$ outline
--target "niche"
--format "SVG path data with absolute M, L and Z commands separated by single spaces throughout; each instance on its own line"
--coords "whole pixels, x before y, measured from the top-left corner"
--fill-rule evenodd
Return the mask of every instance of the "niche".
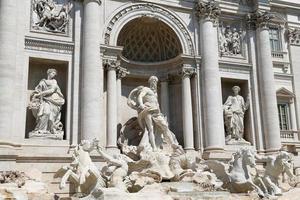
M 29 133 L 35 129 L 36 123 L 36 119 L 33 115 L 32 110 L 30 110 L 28 106 L 30 101 L 30 98 L 33 92 L 42 79 L 47 79 L 47 70 L 50 68 L 56 69 L 57 75 L 53 78 L 56 80 L 59 87 L 64 97 L 65 101 L 61 108 L 61 122 L 63 127 L 62 129 L 64 132 L 63 139 L 66 139 L 66 118 L 68 99 L 67 100 L 68 93 L 67 89 L 68 71 L 68 62 L 55 60 L 36 58 L 30 57 L 29 60 L 28 81 L 27 92 L 27 99 L 26 122 L 26 127 L 25 138 L 29 138 Z
M 249 92 L 248 82 L 247 80 L 231 79 L 227 78 L 223 78 L 221 79 L 222 83 L 222 100 L 223 106 L 226 101 L 228 97 L 233 95 L 232 87 L 235 86 L 239 86 L 241 89 L 239 95 L 241 95 L 244 99 L 245 103 L 246 103 Z M 252 143 L 253 143 L 252 139 L 251 130 L 251 112 L 250 112 L 252 104 L 251 106 L 251 103 L 249 107 L 246 111 L 244 117 L 244 139 L 249 142 Z M 225 124 L 224 125 L 225 135 L 227 136 Z

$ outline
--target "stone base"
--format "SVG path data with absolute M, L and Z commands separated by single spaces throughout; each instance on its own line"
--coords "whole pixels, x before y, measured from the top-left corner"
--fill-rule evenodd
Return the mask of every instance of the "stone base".
M 27 181 L 26 181 L 25 185 L 20 188 L 14 183 L 0 184 L 0 199 L 3 200 L 51 200 L 55 199 L 53 194 L 49 194 L 44 183 L 29 180 Z
M 40 133 L 37 131 L 33 131 L 29 133 L 29 138 L 35 138 L 44 139 L 48 139 L 63 140 L 63 136 L 64 134 L 63 132 L 58 134 L 44 133 Z
M 251 144 L 251 143 L 243 139 L 241 140 L 229 139 L 231 140 L 226 141 L 226 144 L 229 145 L 237 145 L 250 146 Z
M 203 159 L 207 160 L 211 160 L 228 161 L 230 158 L 231 160 L 231 155 L 232 153 L 225 151 L 204 151 L 202 157 Z

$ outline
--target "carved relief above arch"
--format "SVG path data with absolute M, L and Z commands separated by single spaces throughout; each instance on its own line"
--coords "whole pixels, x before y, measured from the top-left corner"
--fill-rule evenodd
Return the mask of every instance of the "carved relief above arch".
M 105 29 L 104 36 L 104 43 L 107 45 L 116 46 L 119 33 L 125 24 L 134 19 L 142 17 L 151 17 L 160 20 L 169 26 L 177 35 L 181 43 L 182 47 L 183 54 L 188 55 L 194 55 L 194 47 L 192 39 L 186 26 L 175 14 L 164 8 L 150 3 L 139 3 L 128 6 L 124 7 L 113 14 L 113 16 L 108 22 Z

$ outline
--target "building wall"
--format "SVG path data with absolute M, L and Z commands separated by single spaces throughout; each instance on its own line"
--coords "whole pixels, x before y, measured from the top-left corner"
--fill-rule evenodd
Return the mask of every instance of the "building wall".
M 18 161 L 23 163 L 21 168 L 32 166 L 28 160 L 33 163 L 40 162 L 46 165 L 50 162 L 59 165 L 70 160 L 69 147 L 78 144 L 82 137 L 81 110 L 82 76 L 84 72 L 82 55 L 84 27 L 84 7 L 87 2 L 77 1 L 71 1 L 70 17 L 65 33 L 54 33 L 43 30 L 35 30 L 33 26 L 36 15 L 33 11 L 32 0 L 25 0 L 13 5 L 3 4 L 1 10 L 14 8 L 17 23 L 9 30 L 14 30 L 15 36 L 10 38 L 10 43 L 0 43 L 1 53 L 0 58 L 1 70 L 0 83 L 6 83 L 0 87 L 1 91 L 14 91 L 10 98 L 11 103 L 0 105 L 1 109 L 0 117 L 1 123 L 5 124 L 8 116 L 13 123 L 9 126 L 1 126 L 0 161 L 10 157 L 9 161 L 2 165 L 4 169 L 19 168 Z M 256 33 L 248 29 L 245 18 L 246 14 L 257 9 L 276 11 L 279 17 L 276 22 L 280 28 L 282 48 L 281 52 L 273 52 L 272 57 L 276 91 L 284 88 L 289 91 L 289 98 L 293 100 L 293 106 L 289 109 L 294 109 L 295 115 L 292 120 L 294 124 L 293 129 L 294 138 L 282 138 L 282 144 L 296 147 L 294 153 L 297 154 L 300 143 L 298 137 L 300 122 L 300 45 L 288 37 L 289 30 L 300 28 L 299 14 L 300 4 L 290 1 L 273 1 L 269 3 L 259 1 L 250 5 L 240 5 L 237 0 L 230 1 L 220 1 L 221 15 L 218 31 L 220 36 L 222 29 L 227 26 L 236 27 L 241 31 L 241 54 L 236 56 L 230 55 L 222 55 L 218 51 L 219 59 L 219 65 L 223 102 L 230 93 L 230 88 L 237 83 L 242 89 L 242 95 L 245 99 L 250 94 L 251 105 L 245 116 L 245 130 L 246 138 L 258 151 L 263 152 L 266 148 L 265 133 L 262 127 L 264 123 L 261 116 L 264 111 L 261 104 L 260 87 L 258 78 L 258 46 Z M 148 17 L 155 17 L 169 25 L 177 35 L 183 48 L 183 55 L 168 63 L 161 63 L 157 66 L 137 69 L 129 63 L 122 62 L 128 68 L 132 67 L 134 74 L 140 74 L 139 80 L 129 75 L 122 79 L 121 97 L 117 103 L 120 109 L 117 114 L 119 123 L 123 124 L 132 117 L 136 116 L 136 112 L 127 106 L 127 96 L 134 87 L 147 84 L 146 80 L 151 73 L 160 74 L 168 72 L 177 77 L 170 82 L 169 89 L 170 116 L 169 121 L 170 126 L 181 144 L 185 144 L 182 125 L 182 108 L 181 83 L 176 70 L 183 63 L 188 63 L 199 71 L 198 75 L 202 74 L 201 55 L 200 28 L 193 1 L 151 1 L 133 2 L 104 0 L 98 7 L 101 17 L 95 21 L 100 27 L 99 38 L 99 55 L 102 60 L 121 55 L 114 49 L 121 28 L 129 21 L 145 12 Z M 34 125 L 34 120 L 27 108 L 30 94 L 40 79 L 46 77 L 46 69 L 52 67 L 57 68 L 58 72 L 57 80 L 66 99 L 66 103 L 62 110 L 65 135 L 62 141 L 44 139 L 40 140 L 27 138 L 28 132 Z M 203 88 L 201 76 L 199 78 L 196 93 L 192 98 L 197 98 L 193 108 L 196 112 L 198 121 L 194 122 L 195 142 L 201 151 L 205 146 L 205 123 L 203 115 L 206 111 L 203 101 Z M 99 138 L 103 146 L 107 145 L 107 84 L 107 73 L 104 66 L 97 66 L 103 69 L 103 79 L 98 81 L 102 91 L 101 95 L 102 109 L 98 112 L 101 117 L 101 129 L 95 137 Z M 0 41 L 6 40 L 6 29 L 9 25 L 3 22 L 0 26 Z M 14 45 L 15 51 L 13 56 L 5 57 L 5 44 Z M 154 10 L 137 8 L 149 2 Z M 53 174 L 55 167 L 48 170 L 40 169 Z M 14 64 L 7 64 L 10 58 L 15 59 Z M 7 69 L 12 70 L 13 74 L 5 75 Z M 9 18 L 0 14 L 0 21 Z M 7 114 L 5 106 L 10 106 L 11 111 Z M 59 5 L 63 4 L 63 0 L 54 0 Z M 6 88 L 9 81 L 10 87 Z M 297 35 L 299 41 L 299 31 Z M 3 0 L 7 2 L 12 0 Z

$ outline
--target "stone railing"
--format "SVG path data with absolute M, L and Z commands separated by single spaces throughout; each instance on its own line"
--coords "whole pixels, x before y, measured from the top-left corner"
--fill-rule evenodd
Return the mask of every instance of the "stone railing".
M 280 131 L 281 139 L 282 142 L 300 142 L 298 138 L 298 133 L 299 135 L 300 131 L 286 130 L 284 131 Z
M 284 52 L 272 51 L 272 57 L 276 59 L 284 59 L 285 58 L 285 54 L 287 53 Z

